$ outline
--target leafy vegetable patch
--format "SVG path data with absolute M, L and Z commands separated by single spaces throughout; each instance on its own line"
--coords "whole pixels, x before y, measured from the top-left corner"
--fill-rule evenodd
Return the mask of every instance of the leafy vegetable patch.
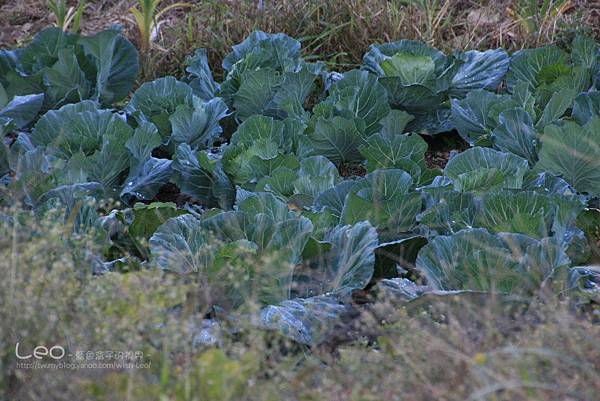
M 87 38 L 50 28 L 38 34 L 27 48 L 0 51 L 0 182 L 0 200 L 4 206 L 20 203 L 40 216 L 56 208 L 64 210 L 65 235 L 90 235 L 105 246 L 102 254 L 94 255 L 93 274 L 119 269 L 125 260 L 140 269 L 157 269 L 191 278 L 201 286 L 206 316 L 242 329 L 245 323 L 276 331 L 306 345 L 327 341 L 339 323 L 359 307 L 352 295 L 375 287 L 405 302 L 433 292 L 466 291 L 534 296 L 539 290 L 578 291 L 584 303 L 598 298 L 596 269 L 586 265 L 598 248 L 591 219 L 600 196 L 600 46 L 589 38 L 576 37 L 569 52 L 553 46 L 522 50 L 511 55 L 501 49 L 445 54 L 420 42 L 404 40 L 371 46 L 360 68 L 342 73 L 328 71 L 325 63 L 304 61 L 300 42 L 283 34 L 253 33 L 223 60 L 224 81 L 214 81 L 205 50 L 200 48 L 187 60 L 186 78 L 165 77 L 136 86 L 139 59 L 136 49 L 115 28 Z M 429 168 L 425 157 L 441 133 L 456 132 L 469 148 L 452 154 L 444 169 Z M 158 202 L 165 188 L 175 188 L 185 201 L 174 203 Z

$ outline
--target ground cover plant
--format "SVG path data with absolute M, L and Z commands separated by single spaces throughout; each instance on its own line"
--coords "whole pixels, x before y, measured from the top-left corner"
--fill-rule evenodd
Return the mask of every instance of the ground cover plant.
M 248 342 L 265 332 L 270 342 L 262 347 L 286 348 L 285 356 L 333 346 L 347 358 L 374 358 L 368 350 L 399 352 L 388 340 L 410 325 L 428 325 L 413 317 L 380 323 L 389 309 L 409 314 L 430 313 L 429 321 L 444 325 L 444 315 L 461 315 L 450 307 L 458 300 L 485 311 L 496 308 L 525 320 L 555 302 L 566 310 L 560 321 L 580 320 L 593 333 L 600 295 L 598 262 L 600 175 L 600 44 L 587 36 L 575 36 L 567 51 L 554 45 L 510 52 L 500 49 L 443 52 L 419 41 L 402 40 L 370 46 L 359 68 L 338 72 L 303 54 L 301 42 L 287 35 L 255 31 L 222 59 L 223 79 L 215 79 L 205 49 L 198 49 L 187 57 L 185 78 L 166 76 L 135 86 L 140 66 L 137 48 L 116 28 L 88 36 L 49 27 L 24 48 L 0 51 L 0 161 L 3 237 L 8 251 L 6 302 L 10 307 L 7 345 L 30 329 L 16 317 L 15 287 L 41 292 L 17 259 L 46 229 L 36 226 L 35 219 L 56 227 L 41 244 L 58 248 L 44 259 L 42 271 L 65 275 L 73 292 L 55 307 L 66 311 L 70 326 L 96 324 L 96 316 L 81 316 L 94 304 L 118 327 L 119 310 L 111 309 L 110 295 L 127 285 L 134 294 L 122 296 L 124 306 L 146 304 L 137 317 L 138 345 L 156 350 L 167 336 L 181 337 L 179 352 Z M 540 384 L 497 389 L 480 377 L 483 388 L 466 387 L 455 393 L 480 399 L 552 393 L 586 399 L 593 386 L 579 392 Z M 222 351 L 203 353 L 197 380 L 226 380 L 227 368 L 251 377 L 254 361 L 237 362 Z M 158 386 L 166 399 L 226 399 L 221 393 L 196 395 L 188 388 L 169 388 L 169 365 L 163 361 Z M 13 367 L 12 348 L 2 355 L 3 386 L 19 396 L 20 373 Z M 434 165 L 425 158 L 431 145 L 452 137 L 456 147 L 448 162 Z M 583 383 L 594 383 L 598 371 L 597 346 L 585 351 L 593 358 Z M 336 374 L 356 374 L 352 365 L 341 364 Z M 363 342 L 362 348 L 339 351 L 340 344 Z M 339 399 L 362 399 L 358 387 Z M 242 382 L 228 389 L 230 400 L 238 396 Z M 202 384 L 203 391 L 225 391 L 217 385 Z M 142 287 L 153 295 L 140 302 Z M 327 381 L 319 383 L 330 391 L 338 391 Z M 311 388 L 301 389 L 309 400 Z

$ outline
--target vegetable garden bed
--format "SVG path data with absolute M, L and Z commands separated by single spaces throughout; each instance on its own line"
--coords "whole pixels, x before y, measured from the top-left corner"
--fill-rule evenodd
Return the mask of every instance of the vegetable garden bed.
M 203 48 L 189 57 L 186 78 L 165 77 L 144 83 L 132 93 L 138 74 L 138 52 L 116 29 L 85 37 L 52 28 L 41 32 L 27 48 L 0 52 L 0 129 L 5 139 L 0 149 L 1 201 L 6 205 L 19 203 L 40 217 L 58 208 L 64 211 L 61 221 L 68 235 L 96 236 L 104 251 L 88 255 L 91 274 L 138 269 L 158 269 L 199 280 L 199 314 L 236 332 L 247 323 L 280 333 L 300 343 L 312 345 L 328 341 L 340 324 L 354 314 L 358 292 L 410 303 L 426 297 L 471 293 L 534 296 L 546 292 L 571 295 L 580 303 L 599 302 L 600 273 L 592 264 L 598 260 L 600 165 L 600 46 L 589 38 L 577 36 L 569 53 L 553 45 L 509 54 L 501 49 L 445 53 L 409 39 L 370 47 L 360 68 L 341 74 L 327 69 L 325 63 L 303 61 L 300 42 L 283 34 L 253 33 L 224 59 L 225 81 L 215 82 Z M 16 224 L 19 215 L 4 214 L 4 224 Z M 217 340 L 210 331 L 198 337 L 209 343 Z M 200 294 L 214 288 L 214 297 Z

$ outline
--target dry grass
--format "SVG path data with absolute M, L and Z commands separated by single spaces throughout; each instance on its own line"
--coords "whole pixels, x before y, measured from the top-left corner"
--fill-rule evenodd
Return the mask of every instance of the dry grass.
M 163 22 L 151 59 L 153 73 L 150 77 L 182 73 L 185 59 L 196 47 L 208 48 L 211 62 L 217 73 L 221 73 L 220 62 L 232 45 L 240 42 L 252 31 L 258 29 L 271 32 L 283 32 L 302 40 L 307 55 L 327 62 L 337 69 L 346 69 L 358 65 L 369 44 L 406 38 L 423 40 L 443 50 L 504 47 L 513 50 L 557 41 L 566 42 L 577 31 L 590 31 L 597 26 L 599 7 L 588 1 L 568 1 L 546 16 L 523 14 L 522 9 L 531 0 L 503 0 L 498 2 L 459 0 L 341 0 L 337 1 L 303 0 L 198 0 L 191 9 L 170 11 Z M 52 16 L 47 14 L 44 0 L 26 0 L 17 2 L 7 2 L 1 8 L 1 15 L 7 20 L 0 32 L 0 46 L 14 46 L 28 41 L 35 32 L 52 23 Z M 90 0 L 82 22 L 83 32 L 91 33 L 117 23 L 123 25 L 128 36 L 136 43 L 137 35 L 133 20 L 127 9 L 136 1 L 128 0 Z M 164 6 L 176 0 L 164 0 Z

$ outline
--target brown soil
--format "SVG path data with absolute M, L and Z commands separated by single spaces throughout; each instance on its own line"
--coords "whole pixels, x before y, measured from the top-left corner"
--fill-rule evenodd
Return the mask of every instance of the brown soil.
M 39 31 L 54 24 L 54 18 L 47 8 L 47 0 L 0 0 L 0 48 L 10 48 L 23 45 L 27 42 Z M 135 39 L 136 34 L 129 8 L 135 2 L 123 0 L 98 0 L 87 2 L 87 7 L 82 18 L 81 29 L 84 34 L 92 34 L 115 25 L 123 26 L 128 37 Z M 68 1 L 69 6 L 77 6 L 77 1 Z
M 443 169 L 446 165 L 453 151 L 457 152 L 461 152 L 469 148 L 469 145 L 460 137 L 456 131 L 450 131 L 452 132 L 443 133 L 432 136 L 421 136 L 428 144 L 428 149 L 425 155 L 425 161 L 428 168 L 438 168 Z
M 354 163 L 353 164 L 347 163 L 343 163 L 339 168 L 340 175 L 345 178 L 353 177 L 362 176 L 366 175 L 367 171 L 363 165 Z
M 425 155 L 425 160 L 427 167 L 431 169 L 436 168 L 443 169 L 446 165 L 450 157 L 450 155 L 453 149 L 446 149 L 444 150 L 435 150 L 431 151 L 431 150 L 427 151 Z
M 188 196 L 181 193 L 179 189 L 176 185 L 171 183 L 168 183 L 162 187 L 159 192 L 156 196 L 152 201 L 163 202 L 173 202 L 179 207 L 187 203 L 194 203 L 194 199 Z

